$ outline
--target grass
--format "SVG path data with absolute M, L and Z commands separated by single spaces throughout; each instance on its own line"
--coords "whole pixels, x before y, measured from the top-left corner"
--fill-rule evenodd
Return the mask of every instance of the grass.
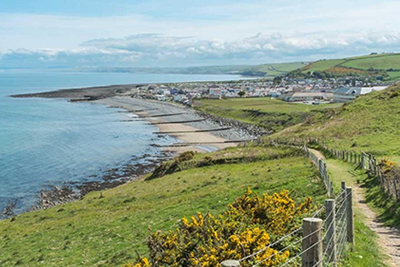
M 400 54 L 386 54 L 388 55 L 375 56 L 360 58 L 349 60 L 341 64 L 341 66 L 360 69 L 367 70 L 372 68 L 375 69 L 383 70 L 394 69 L 400 70 Z
M 366 220 L 361 210 L 356 205 L 354 210 L 355 214 L 355 245 L 354 250 L 349 253 L 345 259 L 343 266 L 359 267 L 368 266 L 387 266 L 384 264 L 385 258 L 381 251 L 377 247 L 376 243 L 378 238 L 376 234 L 365 224 Z M 367 176 L 364 170 L 355 170 L 355 166 L 349 164 L 337 159 L 331 159 L 329 158 L 324 160 L 327 164 L 330 176 L 334 185 L 335 192 L 339 192 L 341 186 L 341 182 L 345 181 L 347 186 L 355 187 L 354 184 L 361 183 L 365 186 L 364 180 Z
M 388 198 L 381 188 L 378 181 L 376 177 L 368 177 L 363 180 L 363 184 L 366 189 L 366 199 L 378 216 L 378 219 L 386 225 L 391 227 L 395 227 L 400 228 L 400 203 L 392 199 Z
M 379 70 L 381 74 L 385 73 L 389 75 L 389 81 L 400 79 L 400 73 L 399 75 L 400 65 L 400 54 L 384 54 L 368 55 L 341 59 L 321 60 L 311 63 L 305 67 L 301 68 L 301 72 L 304 73 L 317 71 L 322 72 L 322 71 L 334 74 L 334 75 L 341 76 L 345 75 L 356 74 L 361 76 L 376 75 L 375 70 Z
M 272 193 L 286 189 L 294 190 L 292 195 L 297 201 L 306 196 L 313 196 L 315 202 L 321 204 L 325 198 L 322 182 L 317 176 L 316 169 L 293 149 L 282 148 L 242 147 L 229 149 L 205 155 L 197 154 L 192 160 L 185 162 L 181 171 L 148 181 L 143 178 L 110 190 L 90 193 L 83 200 L 44 210 L 22 214 L 12 219 L 0 222 L 0 266 L 118 266 L 134 258 L 136 251 L 142 254 L 147 252 L 146 239 L 149 229 L 166 231 L 175 228 L 183 216 L 189 216 L 199 212 L 219 213 L 248 187 L 255 191 Z M 399 85 L 382 92 L 376 92 L 360 98 L 342 108 L 324 110 L 327 106 L 310 106 L 287 103 L 269 99 L 240 99 L 202 102 L 199 109 L 257 124 L 270 120 L 277 116 L 287 116 L 284 127 L 299 114 L 313 114 L 297 120 L 302 123 L 286 129 L 275 136 L 288 138 L 313 136 L 326 140 L 329 146 L 341 149 L 363 150 L 383 156 L 388 155 L 395 159 L 400 159 L 399 121 L 400 107 Z M 365 184 L 368 202 L 389 225 L 398 225 L 396 217 L 399 211 L 395 203 L 387 201 L 372 181 L 367 180 L 363 172 L 350 172 L 354 166 L 328 158 L 327 163 L 337 190 L 342 179 L 350 186 L 358 180 Z M 362 214 L 356 209 L 356 250 L 349 255 L 343 266 L 384 266 L 382 256 L 376 248 L 376 236 L 364 223 Z M 216 160 L 209 166 L 199 167 L 206 157 Z M 240 117 L 247 113 L 252 114 L 247 117 Z
M 314 62 L 307 66 L 303 68 L 304 73 L 305 72 L 311 71 L 323 71 L 341 64 L 342 63 L 346 61 L 343 59 L 333 59 L 331 60 L 321 60 Z
M 16 265 L 29 266 L 118 266 L 135 257 L 135 251 L 146 253 L 146 239 L 148 228 L 166 230 L 175 228 L 182 217 L 193 215 L 198 211 L 216 213 L 226 209 L 226 205 L 244 192 L 247 187 L 251 187 L 254 191 L 271 193 L 285 189 L 295 190 L 293 197 L 298 200 L 310 195 L 320 203 L 324 197 L 324 190 L 315 170 L 306 159 L 293 153 L 293 155 L 280 159 L 217 165 L 189 169 L 149 181 L 141 179 L 107 191 L 90 193 L 83 200 L 44 210 L 22 214 L 13 219 L 0 222 L 0 266 L 12 266 Z M 264 153 L 266 158 L 271 151 L 260 152 L 256 148 L 238 148 L 226 150 L 229 155 L 251 154 L 251 150 L 259 154 Z M 197 155 L 194 160 L 199 160 L 204 156 Z M 221 157 L 220 151 L 213 157 Z
M 394 81 L 400 79 L 400 71 L 390 71 L 392 72 L 387 72 L 390 78 L 390 81 Z
M 236 99 L 208 100 L 200 100 L 195 103 L 195 108 L 208 113 L 222 117 L 226 117 L 248 123 L 255 124 L 270 131 L 275 132 L 304 121 L 315 112 L 322 111 L 327 109 L 340 107 L 341 104 L 310 105 L 304 104 L 290 103 L 279 100 L 267 98 L 238 98 Z
M 379 157 L 387 156 L 396 159 L 400 159 L 400 127 L 400 85 L 395 85 L 388 89 L 378 92 L 374 92 L 358 98 L 354 101 L 319 117 L 315 117 L 309 122 L 289 128 L 282 132 L 275 135 L 275 137 L 286 138 L 300 137 L 302 138 L 309 137 L 315 137 L 323 140 L 329 147 L 342 150 L 351 150 L 359 152 L 363 151 L 372 153 Z
M 303 67 L 305 66 L 305 63 L 299 62 L 293 62 L 289 63 L 285 63 L 265 64 L 256 66 L 253 68 L 255 71 L 264 72 L 266 76 L 272 77 L 277 76 L 284 75 L 289 72 Z

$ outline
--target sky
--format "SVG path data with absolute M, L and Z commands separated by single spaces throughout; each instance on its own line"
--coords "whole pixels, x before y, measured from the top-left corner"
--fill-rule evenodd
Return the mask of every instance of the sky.
M 44 68 L 67 67 L 174 67 L 185 66 L 255 64 L 297 61 L 310 61 L 328 58 L 336 58 L 367 54 L 374 52 L 400 52 L 400 17 L 398 13 L 400 6 L 400 0 L 337 0 L 333 1 L 289 0 L 229 0 L 180 1 L 176 0 L 112 0 L 0 0 L 0 68 Z

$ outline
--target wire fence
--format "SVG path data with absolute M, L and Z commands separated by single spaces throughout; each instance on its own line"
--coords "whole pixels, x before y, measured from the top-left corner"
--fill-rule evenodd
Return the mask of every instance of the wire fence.
M 323 144 L 317 143 L 320 147 L 334 157 L 355 165 L 359 168 L 366 170 L 370 176 L 377 178 L 382 189 L 387 195 L 396 200 L 400 200 L 400 169 L 393 166 L 385 166 L 385 164 L 379 163 L 375 155 L 363 152 L 359 153 L 352 151 L 341 151 L 331 148 L 330 148 Z
M 333 184 L 329 177 L 326 163 L 311 150 L 305 145 L 302 148 L 313 163 L 318 169 L 319 173 L 325 184 L 329 198 L 325 200 L 325 205 L 316 211 L 309 217 L 303 219 L 303 226 L 280 238 L 274 242 L 250 255 L 238 260 L 229 260 L 221 263 L 222 267 L 259 266 L 270 266 L 291 267 L 295 266 L 310 267 L 336 266 L 343 258 L 347 247 L 354 245 L 353 197 L 352 192 L 352 188 L 348 187 L 342 181 L 341 190 L 334 198 Z M 268 256 L 257 261 L 260 255 L 269 249 L 276 249 L 276 252 L 272 253 Z M 290 252 L 288 260 L 277 259 L 286 252 Z M 298 237 L 294 242 L 292 237 Z
M 376 156 L 369 153 L 334 149 L 329 147 L 322 141 L 317 138 L 292 138 L 290 139 L 281 139 L 269 140 L 270 144 L 274 144 L 287 145 L 307 148 L 307 145 L 317 145 L 325 152 L 329 153 L 332 157 L 337 158 L 354 165 L 367 171 L 368 171 L 369 175 L 377 178 L 382 190 L 390 197 L 400 202 L 400 167 L 386 166 L 381 162 L 378 161 Z M 317 165 L 317 160 L 313 155 L 309 155 L 310 159 Z M 324 178 L 325 185 L 327 180 L 329 180 L 329 176 Z

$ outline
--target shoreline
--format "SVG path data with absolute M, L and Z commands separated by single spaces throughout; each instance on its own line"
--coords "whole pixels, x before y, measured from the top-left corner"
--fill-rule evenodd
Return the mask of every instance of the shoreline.
M 133 98 L 126 96 L 120 96 L 130 91 L 134 85 L 118 86 L 111 86 L 61 90 L 57 91 L 14 96 L 12 97 L 32 97 L 70 99 L 77 97 L 82 97 L 89 93 L 99 98 L 94 101 L 82 101 L 85 102 L 105 105 L 111 108 L 120 108 L 134 115 L 133 119 L 128 121 L 121 121 L 121 123 L 132 123 L 136 120 L 145 120 L 158 128 L 160 133 L 153 133 L 159 138 L 168 135 L 178 139 L 176 143 L 170 146 L 160 148 L 160 155 L 143 155 L 142 159 L 148 157 L 153 158 L 146 164 L 133 161 L 123 166 L 114 174 L 109 170 L 99 179 L 93 181 L 74 183 L 65 182 L 62 187 L 52 186 L 38 193 L 37 202 L 31 208 L 21 213 L 52 207 L 81 199 L 90 192 L 110 189 L 137 179 L 151 172 L 160 164 L 173 158 L 180 153 L 187 151 L 193 151 L 201 153 L 210 152 L 229 147 L 237 146 L 237 142 L 229 142 L 233 140 L 240 140 L 244 141 L 256 138 L 236 127 L 229 129 L 222 129 L 221 122 L 203 116 L 194 109 L 168 102 Z M 19 215 L 11 213 L 2 217 L 8 218 Z M 122 170 L 122 175 L 116 173 Z M 131 159 L 137 158 L 134 154 Z M 191 145 L 183 145 L 188 142 Z

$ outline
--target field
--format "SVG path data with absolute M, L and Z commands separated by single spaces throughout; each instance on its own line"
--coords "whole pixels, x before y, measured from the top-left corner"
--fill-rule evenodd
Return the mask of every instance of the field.
M 375 75 L 380 72 L 388 75 L 388 80 L 391 81 L 397 80 L 400 76 L 400 54 L 393 53 L 395 54 L 380 54 L 363 56 L 340 59 L 324 60 L 320 60 L 312 63 L 301 69 L 302 74 L 303 73 L 318 71 L 320 72 L 322 71 L 331 73 L 339 76 L 342 75 L 347 75 L 351 74 L 365 76 L 371 75 Z
M 217 152 L 208 156 L 216 159 L 238 157 L 243 157 L 243 163 L 214 165 L 200 168 L 192 168 L 148 181 L 141 179 L 107 191 L 90 193 L 83 200 L 49 209 L 22 214 L 10 220 L 0 222 L 0 266 L 119 266 L 135 257 L 137 251 L 142 254 L 146 253 L 146 237 L 149 232 L 148 228 L 164 231 L 175 228 L 182 217 L 194 215 L 197 211 L 216 213 L 226 209 L 226 205 L 232 202 L 234 198 L 244 193 L 247 187 L 258 192 L 274 192 L 289 188 L 296 191 L 292 196 L 298 200 L 310 195 L 320 204 L 324 197 L 324 191 L 315 169 L 303 156 L 296 156 L 297 152 L 289 150 L 278 150 L 265 148 L 235 148 L 224 151 Z M 205 155 L 195 155 L 194 161 L 202 160 Z
M 389 55 L 384 55 L 380 56 L 380 55 L 368 57 L 352 59 L 347 60 L 344 62 L 340 64 L 342 66 L 366 70 L 373 68 L 373 69 L 386 70 L 391 69 L 395 69 L 400 70 L 400 54 L 387 54 Z
M 303 121 L 316 112 L 321 112 L 328 109 L 340 107 L 342 104 L 334 104 L 312 105 L 286 102 L 279 100 L 267 98 L 239 98 L 235 99 L 209 100 L 202 100 L 195 103 L 196 108 L 202 111 L 216 115 L 242 121 L 248 123 L 255 124 L 268 130 L 274 132 L 281 130 L 289 126 L 294 125 Z
M 346 61 L 343 59 L 335 59 L 331 60 L 321 60 L 314 62 L 307 66 L 303 68 L 303 71 L 323 71 L 333 67 L 337 66 L 341 64 Z
M 255 71 L 264 72 L 265 76 L 272 77 L 277 76 L 284 75 L 289 72 L 303 67 L 305 66 L 305 63 L 299 62 L 295 62 L 291 63 L 285 63 L 265 64 L 256 66 L 253 68 Z

